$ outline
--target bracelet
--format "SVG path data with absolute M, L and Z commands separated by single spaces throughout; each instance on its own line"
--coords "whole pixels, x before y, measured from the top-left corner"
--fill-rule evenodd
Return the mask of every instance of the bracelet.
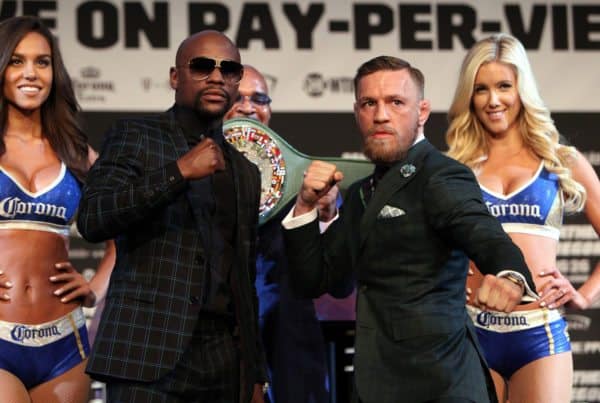
M 512 282 L 517 285 L 521 288 L 521 292 L 523 293 L 525 289 L 525 285 L 523 280 L 521 278 L 511 274 L 509 274 L 503 277 L 504 278 Z

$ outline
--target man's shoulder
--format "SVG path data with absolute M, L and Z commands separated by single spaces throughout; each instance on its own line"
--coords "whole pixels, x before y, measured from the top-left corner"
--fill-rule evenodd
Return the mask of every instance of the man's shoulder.
M 114 121 L 110 130 L 117 133 L 126 133 L 144 135 L 150 135 L 153 133 L 158 133 L 171 132 L 175 130 L 175 122 L 171 115 L 167 112 L 148 114 L 142 114 L 120 118 Z
M 164 112 L 160 112 L 148 114 L 148 113 L 123 117 L 116 120 L 114 124 L 121 126 L 127 126 L 134 127 L 139 126 L 143 127 L 147 126 L 154 127 L 166 124 L 171 124 L 174 120 L 168 111 Z
M 434 147 L 431 147 L 424 160 L 424 167 L 435 170 L 447 168 L 453 168 L 461 170 L 466 170 L 470 171 L 470 168 L 460 162 Z

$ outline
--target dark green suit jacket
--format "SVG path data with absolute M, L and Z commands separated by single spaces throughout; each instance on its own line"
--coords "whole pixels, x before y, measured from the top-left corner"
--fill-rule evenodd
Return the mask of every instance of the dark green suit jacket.
M 397 163 L 382 178 L 370 202 L 365 203 L 361 189 L 366 178 L 352 185 L 348 192 L 339 218 L 324 235 L 320 237 L 316 221 L 286 232 L 286 242 L 293 277 L 292 282 L 300 294 L 315 297 L 327 291 L 343 297 L 352 287 L 353 280 L 358 282 L 354 368 L 357 391 L 362 402 L 369 403 L 424 402 L 441 397 L 458 397 L 480 403 L 496 400 L 488 371 L 471 322 L 465 311 L 465 283 L 470 257 L 484 273 L 497 273 L 505 268 L 521 272 L 531 285 L 532 281 L 522 255 L 483 203 L 480 189 L 473 174 L 469 168 L 445 156 L 425 140 L 412 147 L 404 160 Z

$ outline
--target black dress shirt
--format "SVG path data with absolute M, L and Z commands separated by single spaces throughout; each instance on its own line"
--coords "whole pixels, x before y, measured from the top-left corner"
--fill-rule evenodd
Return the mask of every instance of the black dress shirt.
M 225 170 L 218 171 L 210 177 L 210 195 L 198 195 L 207 200 L 206 207 L 209 210 L 205 216 L 210 220 L 211 232 L 210 245 L 205 245 L 205 249 L 208 253 L 208 262 L 209 266 L 207 284 L 209 288 L 207 293 L 208 297 L 204 303 L 202 312 L 233 317 L 234 311 L 232 304 L 230 276 L 234 254 L 235 230 L 237 226 L 236 207 L 236 197 L 233 173 L 227 150 L 221 124 L 216 127 L 207 126 L 206 122 L 193 110 L 176 106 L 175 111 L 177 119 L 183 130 L 187 143 L 191 148 L 207 137 L 212 139 L 221 148 L 225 161 Z

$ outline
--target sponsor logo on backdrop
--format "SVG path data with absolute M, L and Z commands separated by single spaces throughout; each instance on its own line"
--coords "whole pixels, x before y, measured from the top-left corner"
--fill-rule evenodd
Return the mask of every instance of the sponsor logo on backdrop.
M 590 151 L 586 151 L 582 152 L 583 154 L 586 158 L 593 166 L 598 167 L 600 166 L 600 151 L 591 150 Z
M 564 276 L 574 285 L 583 284 L 589 277 L 598 263 L 598 257 L 600 254 L 600 241 L 596 232 L 590 224 L 586 223 L 577 223 L 578 217 L 574 217 L 569 220 L 571 223 L 563 225 L 561 229 L 557 267 Z M 600 308 L 600 300 L 594 302 L 590 308 Z M 585 151 L 583 155 L 589 156 Z
M 354 89 L 353 81 L 353 77 L 341 77 L 343 76 L 326 77 L 317 72 L 312 72 L 307 75 L 303 84 L 303 89 L 310 97 L 321 97 L 327 93 L 336 94 L 352 94 Z
M 311 49 L 318 46 L 319 34 L 334 35 L 346 39 L 343 43 L 351 49 L 369 50 L 378 48 L 377 40 L 383 38 L 401 50 L 445 50 L 469 48 L 481 36 L 500 31 L 512 33 L 522 41 L 527 49 L 538 50 L 545 41 L 553 50 L 599 50 L 598 27 L 592 21 L 598 14 L 597 4 L 572 1 L 554 1 L 549 4 L 538 4 L 530 2 L 462 2 L 471 4 L 458 4 L 452 1 L 423 1 L 410 3 L 388 0 L 374 4 L 370 1 L 343 2 L 333 1 L 310 2 L 298 1 L 215 1 L 211 2 L 187 1 L 101 1 L 85 0 L 62 2 L 50 1 L 0 1 L 0 15 L 5 18 L 21 13 L 39 16 L 52 29 L 60 29 L 63 24 L 74 22 L 75 36 L 79 44 L 87 48 L 104 49 L 123 44 L 126 49 L 138 49 L 147 46 L 157 49 L 170 48 L 170 36 L 176 27 L 191 33 L 205 29 L 228 30 L 240 49 L 247 49 L 256 42 L 261 43 L 265 49 L 278 49 L 292 45 L 296 49 Z M 286 35 L 288 29 L 293 30 L 295 35 Z M 19 9 L 16 3 L 23 3 Z
M 587 403 L 600 402 L 600 387 L 575 387 L 572 391 L 572 398 L 571 403 Z
M 596 370 L 575 370 L 573 376 L 573 387 L 572 402 L 582 402 L 588 403 L 600 401 L 600 371 Z
M 159 90 L 164 91 L 172 91 L 170 84 L 169 78 L 167 77 L 163 79 L 157 79 L 150 77 L 142 77 L 140 81 L 142 87 L 145 92 L 151 92 Z
M 113 80 L 106 80 L 102 79 L 102 72 L 100 68 L 93 66 L 85 66 L 79 70 L 79 77 L 72 77 L 72 81 L 77 98 L 80 103 L 102 104 L 106 103 L 106 93 L 115 93 L 115 84 Z
M 573 385 L 600 385 L 600 371 L 596 370 L 575 370 L 573 374 Z
M 590 355 L 594 354 L 595 355 L 600 354 L 600 341 L 596 340 L 587 340 L 585 341 L 571 341 L 571 345 L 573 354 L 578 355 Z
M 270 93 L 272 93 L 274 92 L 277 85 L 278 80 L 276 76 L 270 74 L 264 73 L 263 74 L 265 80 L 269 89 Z
M 565 315 L 566 322 L 567 320 L 569 330 L 578 330 L 587 331 L 590 327 L 593 320 L 589 317 L 584 315 L 569 314 Z
M 157 91 L 162 91 L 171 92 L 172 90 L 170 83 L 169 77 L 167 76 L 158 79 L 150 76 L 140 77 L 140 84 L 142 89 L 146 93 Z M 271 93 L 274 91 L 278 81 L 276 77 L 272 75 L 267 74 L 263 74 L 268 87 Z
M 497 32 L 508 32 L 521 40 L 529 53 L 541 88 L 551 88 L 546 103 L 554 110 L 598 111 L 599 99 L 594 91 L 599 85 L 593 66 L 600 48 L 599 7 L 597 0 L 553 0 L 549 2 L 475 1 L 456 2 L 452 0 L 405 2 L 395 0 L 317 1 L 272 0 L 268 1 L 172 1 L 134 0 L 96 1 L 92 0 L 48 1 L 15 0 L 0 2 L 0 17 L 5 18 L 19 14 L 38 15 L 55 32 L 60 41 L 67 65 L 75 71 L 89 64 L 100 66 L 105 80 L 114 80 L 120 92 L 117 97 L 98 90 L 80 89 L 82 106 L 86 110 L 130 109 L 163 110 L 165 103 L 162 90 L 146 93 L 134 74 L 143 63 L 143 75 L 158 77 L 166 76 L 178 43 L 189 34 L 205 29 L 215 29 L 226 33 L 240 49 L 244 61 L 253 60 L 259 69 L 268 64 L 275 75 L 298 78 L 280 81 L 278 90 L 287 95 L 278 101 L 278 107 L 290 112 L 313 110 L 316 106 L 321 111 L 346 111 L 348 106 L 342 96 L 330 95 L 352 91 L 347 77 L 328 77 L 318 73 L 349 75 L 365 59 L 380 54 L 400 54 L 422 69 L 428 80 L 428 97 L 436 111 L 446 111 L 450 103 L 457 71 L 466 50 L 478 40 Z M 555 77 L 568 70 L 570 75 L 557 84 Z M 302 89 L 309 95 L 292 96 Z M 80 77 L 78 81 L 88 84 L 87 79 Z

